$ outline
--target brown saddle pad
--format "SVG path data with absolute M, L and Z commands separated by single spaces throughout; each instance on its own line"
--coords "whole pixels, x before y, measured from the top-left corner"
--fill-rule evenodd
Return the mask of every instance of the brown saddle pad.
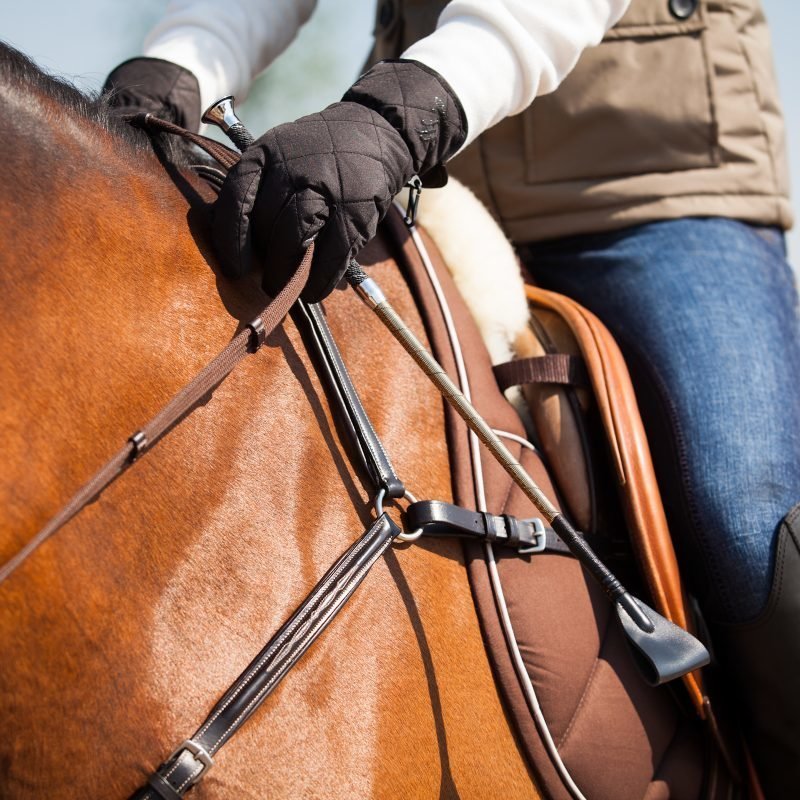
M 614 800 L 729 796 L 730 782 L 701 717 L 705 697 L 697 675 L 676 686 L 650 687 L 639 674 L 605 597 L 572 556 L 547 552 L 524 557 L 470 543 L 465 545 L 470 579 L 491 663 L 522 752 L 526 754 L 537 785 L 550 798 L 580 797 Z M 633 590 L 679 624 L 686 622 L 677 567 L 658 498 L 646 445 L 637 428 L 624 425 L 624 416 L 632 414 L 632 392 L 619 391 L 617 382 L 624 365 L 597 320 L 568 299 L 532 289 L 530 297 L 545 312 L 561 319 L 560 326 L 551 327 L 553 337 L 574 326 L 578 342 L 593 338 L 595 350 L 584 354 L 573 333 L 573 349 L 588 365 L 595 358 L 606 378 L 591 378 L 597 398 L 593 412 L 578 411 L 598 422 L 587 435 L 589 459 L 581 466 L 572 455 L 546 468 L 547 455 L 522 445 L 515 437 L 527 436 L 518 416 L 497 387 L 487 353 L 476 327 L 431 242 L 422 235 L 436 273 L 432 278 L 400 217 L 392 213 L 386 222 L 401 251 L 399 260 L 416 294 L 434 353 L 452 377 L 458 374 L 455 350 L 441 305 L 444 301 L 454 319 L 473 403 L 494 429 L 510 434 L 505 443 L 546 493 L 571 515 L 577 492 L 560 490 L 580 467 L 591 484 L 595 502 L 583 502 L 584 527 L 598 536 L 610 528 L 606 556 Z M 456 503 L 524 518 L 537 516 L 537 511 L 488 453 L 472 451 L 468 429 L 457 415 L 445 407 Z M 609 436 L 608 455 L 594 457 L 598 438 Z M 561 386 L 560 413 L 567 413 L 564 396 L 575 389 Z M 663 558 L 670 569 L 654 571 L 649 565 Z M 622 504 L 615 489 L 621 485 L 629 495 Z M 559 451 L 555 434 L 544 450 Z M 588 397 L 574 397 L 570 402 L 590 406 Z

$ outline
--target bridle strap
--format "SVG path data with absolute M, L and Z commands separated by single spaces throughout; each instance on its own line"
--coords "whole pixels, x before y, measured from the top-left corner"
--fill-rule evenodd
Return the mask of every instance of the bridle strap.
M 289 281 L 258 317 L 242 329 L 230 342 L 191 382 L 182 389 L 146 424 L 130 436 L 122 448 L 96 472 L 23 548 L 0 568 L 0 584 L 42 544 L 78 513 L 81 509 L 100 495 L 102 491 L 148 450 L 179 421 L 212 389 L 223 380 L 248 353 L 257 351 L 265 339 L 279 325 L 299 296 L 308 278 L 313 255 L 313 244 L 306 249 L 298 268 Z
M 204 776 L 213 763 L 213 757 L 260 706 L 290 669 L 326 628 L 400 531 L 386 514 L 381 514 L 361 537 L 340 556 L 292 615 L 223 695 L 191 738 L 179 745 L 172 754 L 150 777 L 147 785 L 136 791 L 130 800 L 175 800 L 181 797 Z

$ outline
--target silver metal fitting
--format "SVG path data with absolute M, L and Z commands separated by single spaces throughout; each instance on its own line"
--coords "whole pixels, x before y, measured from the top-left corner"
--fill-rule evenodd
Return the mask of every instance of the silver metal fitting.
M 203 123 L 216 125 L 221 128 L 223 132 L 227 133 L 233 125 L 242 124 L 235 111 L 233 96 L 228 96 L 223 98 L 208 108 L 202 115 L 201 120 Z
M 540 517 L 521 520 L 523 523 L 527 523 L 533 526 L 533 536 L 536 542 L 531 545 L 518 548 L 519 555 L 525 555 L 544 552 L 547 544 L 546 537 L 546 529 Z
M 354 288 L 359 297 L 372 309 L 381 304 L 386 302 L 386 298 L 379 286 L 373 279 L 367 278 Z
M 168 763 L 174 759 L 180 758 L 183 752 L 187 752 L 198 762 L 202 765 L 200 770 L 193 775 L 190 785 L 193 785 L 201 779 L 214 764 L 213 759 L 203 746 L 191 739 L 187 739 L 176 748 L 165 763 Z

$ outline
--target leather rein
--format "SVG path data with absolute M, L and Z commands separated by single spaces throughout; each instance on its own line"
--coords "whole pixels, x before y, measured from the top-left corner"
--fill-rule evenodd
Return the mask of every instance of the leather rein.
M 370 477 L 376 496 L 376 518 L 358 539 L 337 559 L 289 618 L 226 691 L 191 737 L 179 744 L 142 787 L 131 796 L 136 800 L 177 800 L 202 779 L 213 764 L 213 757 L 262 704 L 279 682 L 330 623 L 394 539 L 412 541 L 423 534 L 466 537 L 513 547 L 522 555 L 549 550 L 570 554 L 565 544 L 538 519 L 525 520 L 476 512 L 440 501 L 416 501 L 400 480 L 363 406 L 329 328 L 322 307 L 299 299 L 310 272 L 314 245 L 309 245 L 289 282 L 251 323 L 245 324 L 224 349 L 156 414 L 128 438 L 120 450 L 103 465 L 16 555 L 0 567 L 0 583 L 7 579 L 34 551 L 98 496 L 179 422 L 249 354 L 256 353 L 290 311 L 315 362 L 334 413 L 348 435 L 356 457 Z M 130 123 L 152 131 L 180 135 L 205 151 L 226 170 L 238 162 L 239 154 L 222 144 L 146 113 L 129 116 Z M 383 500 L 404 498 L 411 501 L 405 517 L 417 530 L 406 534 L 383 510 Z

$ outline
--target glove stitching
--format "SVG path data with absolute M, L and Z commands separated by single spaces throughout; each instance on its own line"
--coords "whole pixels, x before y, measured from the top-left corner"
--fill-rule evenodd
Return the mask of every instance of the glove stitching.
M 371 155 L 362 151 L 357 151 L 339 150 L 337 151 L 327 151 L 302 154 L 285 159 L 284 164 L 288 164 L 296 160 L 313 158 L 324 155 L 331 155 L 335 156 L 338 154 L 344 155 L 345 154 L 357 156 L 380 162 L 381 161 L 377 156 Z
M 387 187 L 389 186 L 389 178 L 385 163 L 383 146 L 382 145 L 381 136 L 377 125 L 373 117 L 369 117 L 373 128 L 380 153 L 380 162 L 383 168 L 384 180 Z M 367 158 L 372 158 L 367 154 L 366 154 Z
M 338 154 L 335 150 L 335 145 L 328 121 L 322 114 L 321 117 L 325 124 L 326 131 L 329 137 L 331 146 L 333 153 L 339 185 L 339 195 L 337 199 L 337 215 L 341 215 L 341 208 L 344 203 L 344 191 L 341 166 L 339 160 Z
M 298 190 L 293 175 L 287 166 L 289 161 L 286 157 L 277 131 L 274 136 L 274 140 L 280 156 L 280 165 L 282 166 L 284 175 L 288 177 L 291 185 L 292 192 L 292 196 L 289 202 L 294 202 L 295 210 L 295 222 L 298 239 L 302 240 L 304 237 L 300 225 L 300 215 L 298 194 Z M 277 213 L 273 222 L 273 227 L 280 215 L 281 214 Z
M 295 214 L 295 221 L 297 236 L 297 240 L 301 242 L 305 239 L 305 231 L 302 230 L 301 223 L 301 216 L 299 202 L 299 197 L 296 191 L 292 196 L 292 200 L 294 204 Z
M 169 88 L 166 92 L 163 99 L 163 107 L 169 111 L 170 111 L 170 118 L 174 119 L 174 118 L 182 116 L 180 112 L 173 116 L 171 112 L 174 110 L 174 105 L 171 101 L 170 96 L 177 84 L 181 76 L 182 75 L 178 72 Z
M 397 68 L 397 64 L 392 64 L 396 84 L 400 92 L 402 106 L 405 109 L 409 107 L 406 103 L 405 95 L 402 84 L 400 80 Z M 404 113 L 402 118 L 403 122 L 403 130 L 398 133 L 405 134 L 404 138 L 407 138 L 408 131 L 407 130 L 407 115 Z
M 243 235 L 242 231 L 245 218 L 247 219 L 247 226 L 244 233 L 244 237 L 247 237 L 251 220 L 250 215 L 253 211 L 258 190 L 253 194 L 253 201 L 246 213 L 243 208 L 239 216 L 237 230 L 237 244 L 239 275 L 242 275 L 246 272 L 243 259 L 245 248 L 243 245 Z M 259 169 L 253 173 L 252 178 L 248 185 L 244 196 L 248 196 L 253 184 L 261 177 Z
M 356 201 L 352 200 L 344 201 L 345 197 L 341 165 L 339 159 L 340 152 L 335 149 L 334 141 L 327 118 L 321 114 L 333 149 L 332 153 L 334 157 L 339 183 L 339 195 L 337 199 L 335 215 L 341 232 L 343 231 L 346 247 L 345 256 L 347 260 L 354 252 L 355 242 L 359 237 L 354 221 L 350 220 L 343 212 L 344 207 L 360 203 L 368 203 L 374 206 L 374 202 L 369 200 Z M 370 158 L 376 160 L 373 156 L 363 153 L 358 153 L 351 151 L 340 151 Z
M 398 70 L 398 65 L 394 62 L 392 65 L 398 87 L 400 91 L 401 98 L 404 109 L 413 109 L 419 112 L 421 115 L 429 112 L 417 106 L 406 103 L 405 94 Z M 420 159 L 419 165 L 413 164 L 416 171 L 421 170 L 423 165 L 428 161 L 433 143 L 434 139 L 430 139 L 425 146 L 425 154 L 424 158 Z M 404 139 L 407 143 L 409 139 L 408 120 L 408 116 L 405 112 L 403 116 L 404 134 Z M 414 153 L 409 145 L 409 149 L 412 153 L 412 161 L 414 161 Z M 436 140 L 438 148 L 439 135 L 437 133 Z

